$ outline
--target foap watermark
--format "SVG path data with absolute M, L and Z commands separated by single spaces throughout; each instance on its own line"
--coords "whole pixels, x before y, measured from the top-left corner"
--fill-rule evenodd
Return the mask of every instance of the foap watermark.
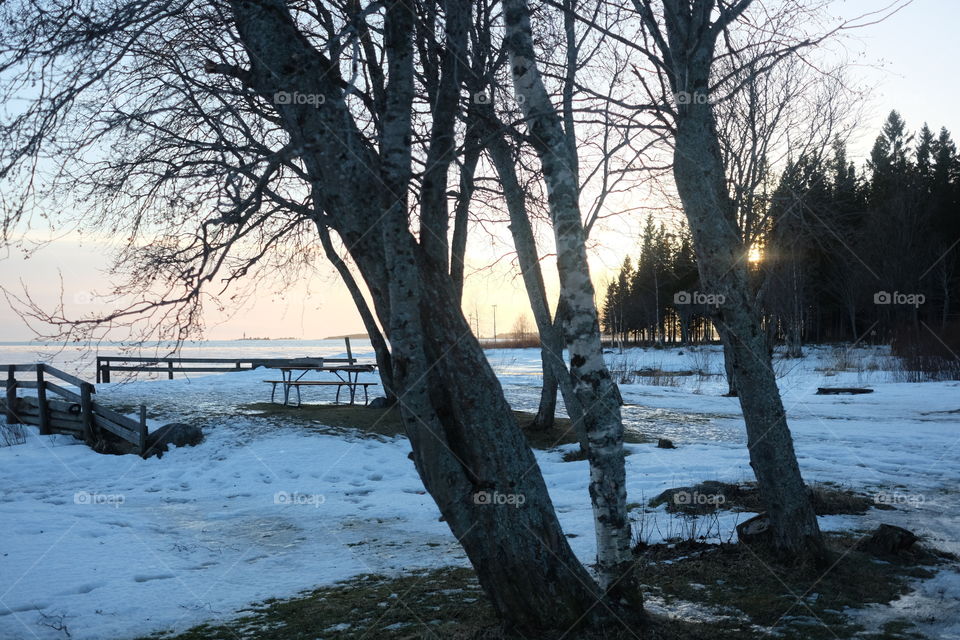
M 881 492 L 874 495 L 874 503 L 878 505 L 883 505 L 892 507 L 901 506 L 909 506 L 914 508 L 918 508 L 926 502 L 925 494 L 917 494 L 894 492 L 889 493 L 885 492 Z
M 904 305 L 913 306 L 917 308 L 925 303 L 925 295 L 920 293 L 902 293 L 898 291 L 891 292 L 883 291 L 874 292 L 874 304 L 881 305 Z
M 109 506 L 118 508 L 125 503 L 125 494 L 111 494 L 95 492 L 79 491 L 74 494 L 74 503 L 78 505 L 86 505 Z
M 679 291 L 674 294 L 674 304 L 678 305 L 699 304 L 718 307 L 725 303 L 725 296 L 721 294 L 712 294 L 695 291 L 691 292 L 685 291 Z
M 473 104 L 484 105 L 488 105 L 493 103 L 493 96 L 489 93 L 485 91 L 477 91 L 472 96 Z M 513 97 L 514 101 L 519 105 L 525 103 L 525 96 L 521 94 L 514 94 Z
M 273 100 L 274 104 L 281 105 L 307 105 L 317 107 L 325 103 L 326 99 L 325 95 L 321 94 L 313 94 L 294 92 L 279 91 L 274 93 Z
M 74 304 L 81 305 L 88 305 L 94 303 L 94 295 L 88 291 L 83 290 L 75 292 L 73 298 Z
M 724 504 L 727 498 L 722 494 L 711 494 L 696 492 L 678 491 L 673 494 L 673 501 L 676 506 L 707 506 L 718 507 Z
M 502 505 L 513 506 L 517 508 L 521 507 L 525 502 L 525 495 L 521 494 L 503 493 L 496 491 L 480 491 L 473 494 L 474 503 L 480 505 Z
M 699 104 L 697 105 L 713 104 L 713 100 L 710 95 L 706 93 L 696 92 L 679 91 L 674 94 L 674 98 L 677 105 L 684 105 Z
M 274 494 L 274 504 L 281 505 L 312 506 L 316 508 L 325 503 L 325 495 L 321 494 L 312 494 L 296 492 L 280 491 Z

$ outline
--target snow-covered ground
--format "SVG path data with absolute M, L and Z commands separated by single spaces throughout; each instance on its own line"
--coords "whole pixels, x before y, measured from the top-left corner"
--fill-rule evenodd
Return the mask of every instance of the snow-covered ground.
M 399 573 L 414 569 L 467 563 L 417 477 L 405 438 L 370 438 L 314 432 L 273 419 L 239 416 L 237 405 L 269 399 L 262 370 L 183 379 L 99 385 L 98 396 L 114 405 L 148 404 L 154 427 L 176 420 L 202 424 L 208 437 L 199 447 L 173 450 L 161 459 L 98 455 L 69 437 L 29 435 L 27 443 L 0 450 L 0 639 L 69 637 L 118 639 L 230 617 L 250 602 L 282 596 L 365 573 Z M 833 349 L 820 346 L 801 360 L 776 360 L 776 368 L 806 480 L 838 482 L 898 506 L 896 511 L 873 510 L 865 516 L 829 516 L 820 520 L 825 529 L 867 529 L 881 521 L 906 526 L 939 548 L 960 554 L 960 469 L 956 463 L 960 436 L 960 382 L 899 383 L 882 348 Z M 639 377 L 621 386 L 627 429 L 672 439 L 679 448 L 665 451 L 650 444 L 630 444 L 627 462 L 629 501 L 641 504 L 667 488 L 712 479 L 735 481 L 752 479 L 737 399 L 720 397 L 726 389 L 721 375 Z M 560 518 L 576 553 L 587 563 L 595 555 L 585 462 L 562 462 L 565 448 L 536 453 Z M 868 624 L 901 614 L 920 621 L 932 637 L 960 637 L 960 578 L 947 569 L 895 605 L 863 613 Z M 612 369 L 702 370 L 717 375 L 723 360 L 717 347 L 695 349 L 634 350 L 607 355 Z M 539 350 L 488 351 L 510 401 L 517 409 L 536 410 L 539 393 Z M 644 535 L 650 542 L 681 533 L 681 524 L 661 510 L 644 516 Z M 815 396 L 817 386 L 870 386 L 876 393 L 856 396 Z M 717 536 L 728 540 L 744 514 L 723 514 Z M 322 391 L 310 389 L 308 403 L 325 397 Z

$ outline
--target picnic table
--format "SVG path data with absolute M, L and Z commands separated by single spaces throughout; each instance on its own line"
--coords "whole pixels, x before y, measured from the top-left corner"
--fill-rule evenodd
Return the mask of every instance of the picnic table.
M 271 396 L 271 402 L 274 402 L 275 394 L 278 385 L 282 385 L 285 406 L 290 404 L 290 390 L 295 388 L 297 396 L 297 407 L 301 405 L 300 386 L 337 386 L 335 403 L 339 404 L 339 398 L 341 391 L 345 386 L 349 389 L 351 405 L 355 403 L 358 388 L 362 387 L 364 394 L 364 405 L 368 404 L 368 387 L 378 384 L 374 382 L 362 382 L 358 379 L 361 373 L 372 373 L 377 369 L 375 364 L 337 364 L 325 365 L 321 363 L 317 364 L 294 365 L 273 367 L 281 372 L 281 380 L 264 380 L 272 385 Z M 309 372 L 333 373 L 337 380 L 303 380 Z

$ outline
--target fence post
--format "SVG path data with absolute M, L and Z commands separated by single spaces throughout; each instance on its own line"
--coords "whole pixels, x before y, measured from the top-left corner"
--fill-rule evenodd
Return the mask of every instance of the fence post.
M 17 424 L 21 422 L 16 413 L 14 408 L 17 398 L 16 387 L 17 383 L 15 377 L 15 369 L 13 365 L 8 365 L 8 374 L 6 386 L 6 418 L 7 424 Z
M 47 403 L 46 392 L 46 385 L 44 379 L 43 364 L 37 364 L 36 369 L 37 389 L 39 409 L 39 423 L 40 435 L 51 435 L 49 415 L 49 407 Z
M 350 365 L 354 364 L 354 360 L 352 354 L 351 346 L 349 337 L 345 337 L 345 341 L 348 360 L 348 364 Z
M 110 383 L 110 363 L 108 359 L 104 359 L 102 365 L 98 366 L 98 382 L 102 381 L 104 383 Z M 98 363 L 100 360 L 98 357 Z
M 148 431 L 146 421 L 146 409 L 145 405 L 141 404 L 139 413 L 140 431 L 140 455 L 142 456 L 146 453 L 147 445 Z
M 83 427 L 84 442 L 93 443 L 94 420 L 93 415 L 93 407 L 91 395 L 93 386 L 89 383 L 85 383 L 80 386 L 80 399 L 81 416 Z
M 169 361 L 168 364 L 168 377 L 169 381 L 174 379 L 174 365 L 173 361 Z

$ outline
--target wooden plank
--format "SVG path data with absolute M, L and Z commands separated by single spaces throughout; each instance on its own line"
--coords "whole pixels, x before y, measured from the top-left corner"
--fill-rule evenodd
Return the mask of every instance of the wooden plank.
M 37 383 L 37 391 L 39 403 L 40 431 L 40 435 L 50 435 L 49 415 L 49 411 L 46 394 L 46 386 L 44 382 L 44 374 L 43 367 L 39 366 L 36 371 Z
M 250 370 L 254 367 L 246 367 L 239 369 L 233 366 L 229 367 L 179 367 L 173 370 L 174 372 L 187 373 L 206 373 L 229 372 L 241 370 Z M 153 365 L 145 365 L 143 366 L 111 366 L 110 371 L 147 372 L 169 373 L 169 368 Z
M 199 358 L 157 357 L 115 356 L 108 357 L 100 357 L 97 359 L 103 363 L 120 362 L 133 362 L 165 364 L 169 362 L 178 363 L 196 363 L 200 364 L 205 363 L 209 364 L 220 363 L 235 366 L 237 362 L 246 363 L 250 363 L 261 358 Z M 110 369 L 115 369 L 112 365 Z
M 31 381 L 17 380 L 17 388 L 28 389 L 37 389 L 38 385 L 37 381 Z
M 81 387 L 80 401 L 84 440 L 89 443 L 93 442 L 94 425 L 93 406 L 91 395 L 94 390 L 92 385 L 88 383 L 84 383 Z
M 11 367 L 15 372 L 36 372 L 38 365 L 34 363 L 35 364 L 5 364 L 0 366 L 5 367 L 9 371 Z
M 80 403 L 80 395 L 59 385 L 47 381 L 46 386 L 47 390 L 56 394 L 74 403 Z
M 140 429 L 139 432 L 139 447 L 141 456 L 145 454 L 147 449 L 148 431 L 146 420 L 146 409 L 145 405 L 141 404 L 139 414 Z
M 82 433 L 82 425 L 78 422 L 54 417 L 50 417 L 50 421 L 51 433 L 62 432 L 67 432 L 71 435 Z
M 139 445 L 139 441 L 138 433 L 127 428 L 127 427 L 119 425 L 108 419 L 95 414 L 94 418 L 96 426 L 104 429 L 136 445 Z
M 61 400 L 49 399 L 46 402 L 46 407 L 49 412 L 56 412 L 66 415 L 79 416 L 80 409 L 78 403 L 65 402 Z M 39 412 L 41 405 L 38 397 L 25 396 L 20 399 L 22 406 L 33 412 Z
M 86 382 L 85 381 L 73 375 L 66 373 L 47 364 L 37 365 L 49 377 L 55 377 L 74 386 L 79 387 Z
M 20 422 L 15 411 L 17 396 L 16 388 L 18 384 L 15 378 L 15 370 L 14 365 L 8 365 L 8 376 L 6 386 L 6 418 L 7 424 L 17 424 Z
M 873 393 L 874 389 L 860 388 L 838 387 L 831 388 L 818 388 L 816 394 L 819 395 L 855 394 L 862 394 Z
M 125 428 L 136 432 L 139 428 L 137 421 L 101 405 L 93 403 L 93 411 L 95 416 L 102 416 L 117 424 L 121 425 Z

